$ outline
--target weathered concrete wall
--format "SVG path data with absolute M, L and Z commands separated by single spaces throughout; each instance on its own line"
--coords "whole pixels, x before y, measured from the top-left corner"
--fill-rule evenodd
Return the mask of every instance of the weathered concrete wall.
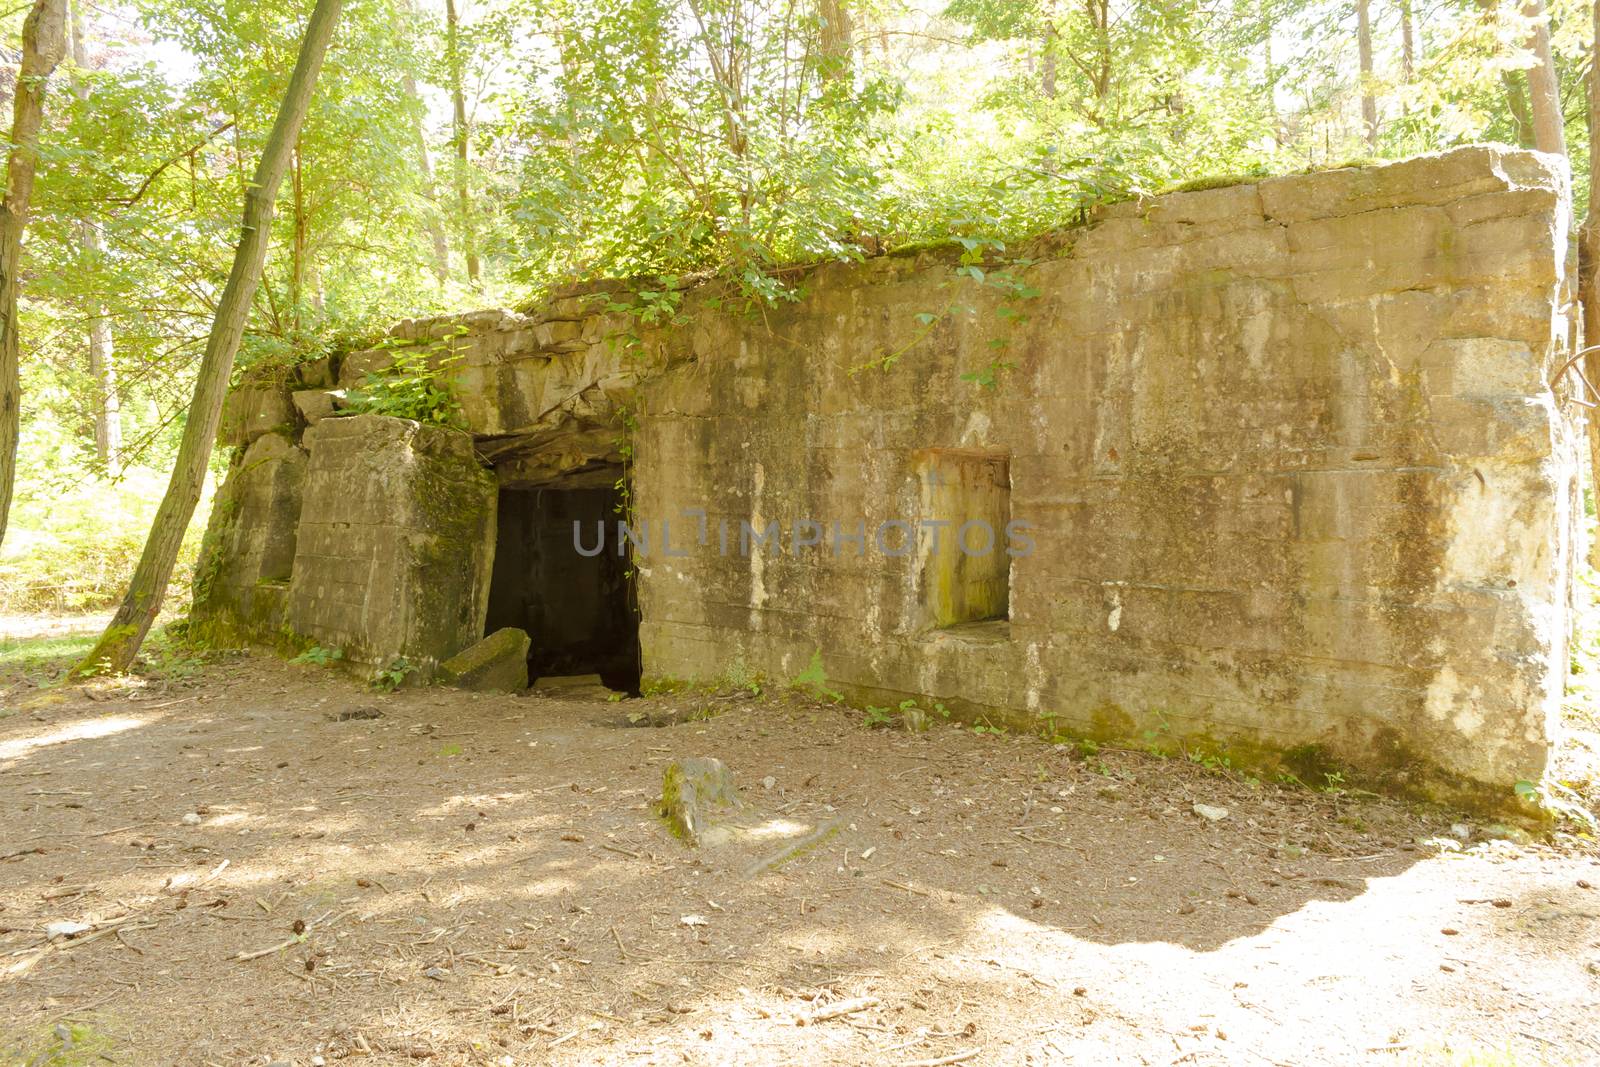
M 289 628 L 358 662 L 383 665 L 400 655 L 427 676 L 439 663 L 482 637 L 493 553 L 496 489 L 493 477 L 475 460 L 470 437 L 464 433 L 385 416 L 364 415 L 319 421 L 303 435 L 309 456 L 286 614 Z
M 224 640 L 278 631 L 284 626 L 289 580 L 293 567 L 307 461 L 306 452 L 281 433 L 263 433 L 238 452 L 225 482 L 216 496 L 194 583 L 194 616 L 204 620 L 212 638 Z
M 563 295 L 530 314 L 495 312 L 402 323 L 393 335 L 456 377 L 475 451 L 503 487 L 607 485 L 631 447 L 632 517 L 649 526 L 653 550 L 637 563 L 646 675 L 709 680 L 736 669 L 790 680 L 820 655 L 830 687 L 878 704 L 909 698 L 1017 727 L 1184 746 L 1313 778 L 1337 765 L 1444 797 L 1499 803 L 1516 780 L 1540 776 L 1563 682 L 1574 470 L 1569 425 L 1548 382 L 1564 332 L 1565 180 L 1556 163 L 1528 152 L 1484 146 L 1377 168 L 1334 171 L 1116 205 L 1083 226 L 963 273 L 954 248 L 807 271 L 801 301 L 746 315 L 709 288 L 687 292 L 674 323 L 648 326 L 610 307 L 619 288 Z M 379 574 L 399 550 L 338 557 L 354 530 L 414 512 L 423 497 L 391 489 L 362 500 L 361 517 L 329 521 L 387 467 L 340 461 L 357 421 L 325 417 L 341 398 L 315 395 L 334 381 L 349 388 L 397 358 L 391 346 L 300 371 L 291 404 L 240 390 L 239 442 L 318 418 L 301 442 L 311 455 L 288 611 L 340 644 L 369 641 L 383 618 L 420 609 L 391 602 Z M 954 554 L 929 523 L 980 518 L 1025 523 L 1034 550 L 1014 557 Z M 741 553 L 740 527 L 783 526 L 782 545 Z M 488 575 L 477 533 L 458 531 L 460 566 Z M 451 639 L 466 641 L 477 607 L 450 617 Z M 463 486 L 486 478 L 463 452 L 454 459 Z M 833 523 L 865 540 L 834 547 Z M 673 556 L 660 551 L 663 520 L 671 523 Z
M 391 333 L 391 345 L 352 353 L 340 362 L 338 385 L 343 391 L 358 387 L 369 374 L 385 372 L 408 348 L 417 352 L 455 383 L 465 424 L 476 437 L 480 455 L 494 464 L 503 487 L 531 488 L 560 482 L 565 485 L 599 465 L 620 464 L 623 439 L 621 408 L 630 401 L 646 363 L 643 352 L 630 336 L 636 332 L 630 316 L 606 311 L 605 289 L 557 298 L 529 315 L 500 310 L 401 322 Z M 611 485 L 613 473 L 589 481 L 596 486 Z
M 1564 176 L 1548 161 L 1523 151 L 1471 149 L 1375 169 L 1336 171 L 1118 205 L 1016 275 L 1040 295 L 1005 302 L 996 287 L 954 277 L 947 257 L 891 258 L 814 272 L 805 299 L 755 321 L 698 313 L 705 357 L 672 370 L 648 392 L 638 440 L 634 502 L 641 518 L 677 518 L 684 507 L 704 507 L 718 521 L 914 522 L 952 517 L 933 507 L 920 449 L 962 449 L 1008 459 L 1011 517 L 1032 523 L 1036 551 L 1011 561 L 1008 623 L 946 630 L 930 626 L 924 545 L 909 558 L 818 549 L 724 557 L 713 544 L 640 567 L 646 674 L 711 678 L 738 664 L 784 679 L 798 675 L 818 649 L 832 686 L 880 704 L 911 695 L 1005 723 L 1201 747 L 1254 763 L 1279 752 L 1307 774 L 1342 763 L 1468 800 L 1483 785 L 1495 797 L 1542 772 L 1564 678 L 1571 459 L 1566 424 L 1545 381 L 1566 326 L 1558 311 L 1566 252 Z M 998 357 L 1013 364 L 990 390 L 963 380 Z M 919 341 L 919 314 L 971 307 L 937 319 Z M 885 353 L 903 353 L 890 370 L 858 370 Z

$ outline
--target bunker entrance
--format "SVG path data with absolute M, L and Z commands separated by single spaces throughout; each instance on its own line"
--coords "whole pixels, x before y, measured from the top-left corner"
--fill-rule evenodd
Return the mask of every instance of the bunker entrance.
M 587 555 L 579 551 L 579 545 L 592 554 L 602 525 L 609 533 L 615 526 L 621 494 L 615 487 L 589 485 L 579 488 L 502 489 L 499 494 L 496 551 L 491 580 L 486 633 L 508 626 L 521 628 L 530 635 L 529 678 L 597 674 L 608 687 L 637 694 L 641 670 L 635 593 L 627 556 L 619 556 L 610 537 L 600 553 Z

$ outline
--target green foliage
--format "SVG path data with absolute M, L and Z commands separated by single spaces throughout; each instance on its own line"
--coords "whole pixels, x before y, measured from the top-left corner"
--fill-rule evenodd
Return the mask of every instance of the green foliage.
M 828 688 L 828 681 L 821 655 L 820 648 L 814 650 L 807 668 L 790 681 L 790 688 L 807 688 L 814 698 L 842 702 L 844 698 L 843 694 Z
M 409 676 L 416 672 L 419 668 L 404 657 L 397 657 L 390 660 L 387 664 L 376 669 L 369 678 L 369 687 L 375 690 L 386 692 L 393 692 L 405 684 Z
M 338 648 L 328 648 L 314 644 L 289 661 L 294 664 L 327 667 L 343 660 L 344 656 L 343 650 Z
M 147 677 L 169 682 L 190 680 L 198 676 L 202 669 L 215 655 L 213 651 L 199 646 L 191 640 L 186 622 L 180 620 L 152 630 L 140 649 L 139 673 Z
M 900 88 L 887 78 L 829 79 L 818 46 L 818 21 L 774 0 L 698 0 L 689 10 L 661 0 L 519 0 L 514 10 L 520 24 L 555 28 L 548 50 L 521 53 L 515 106 L 494 133 L 519 148 L 520 167 L 507 209 L 525 255 L 516 276 L 535 286 L 600 276 L 664 278 L 715 269 L 755 301 L 770 302 L 793 295 L 771 268 L 786 262 L 857 259 L 863 253 L 856 230 L 882 214 L 884 128 L 878 120 L 895 109 Z
M 85 1067 L 116 1061 L 112 1054 L 115 1050 L 113 1041 L 95 1025 L 81 1021 L 60 1021 L 22 1035 L 0 1035 L 0 1067 Z
M 862 725 L 866 728 L 873 729 L 887 727 L 894 724 L 896 717 L 887 707 L 879 707 L 869 705 L 865 711 Z
M 345 412 L 351 414 L 371 413 L 415 420 L 423 423 L 463 428 L 464 424 L 451 373 L 461 362 L 461 354 L 451 351 L 442 354 L 432 346 L 422 348 L 406 348 L 399 351 L 391 368 L 382 372 L 369 372 L 358 386 L 342 393 L 342 402 Z
M 116 482 L 70 467 L 70 446 L 35 422 L 25 436 L 19 460 L 19 492 L 0 554 L 0 613 L 93 611 L 119 601 L 139 556 L 166 483 L 166 475 L 147 469 L 131 469 Z M 184 540 L 173 582 L 176 609 L 182 610 L 211 502 L 207 493 Z M 52 467 L 51 458 L 59 458 L 60 466 Z
M 722 673 L 720 684 L 726 687 L 745 691 L 759 698 L 763 690 L 762 678 L 758 673 L 752 670 L 741 655 L 735 658 Z
M 59 677 L 93 647 L 97 634 L 86 632 L 0 641 L 0 683 L 25 680 L 39 686 Z
M 1587 805 L 1583 796 L 1570 785 L 1554 780 L 1547 780 L 1538 784 L 1524 780 L 1516 783 L 1514 788 L 1517 796 L 1556 817 L 1566 820 L 1584 829 L 1590 835 L 1600 834 L 1600 821 Z

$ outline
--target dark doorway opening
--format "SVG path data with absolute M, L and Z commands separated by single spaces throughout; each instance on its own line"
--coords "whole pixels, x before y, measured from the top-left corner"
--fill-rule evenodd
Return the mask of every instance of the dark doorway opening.
M 491 582 L 486 633 L 508 626 L 522 628 L 530 635 L 529 678 L 597 673 L 608 687 L 637 695 L 641 673 L 636 599 L 629 558 L 618 555 L 612 537 L 606 537 L 605 550 L 589 557 L 578 552 L 578 543 L 592 551 L 598 536 L 597 523 L 613 533 L 621 494 L 615 487 L 589 488 L 502 490 L 499 495 L 496 552 Z M 581 531 L 581 543 L 574 539 L 574 522 Z

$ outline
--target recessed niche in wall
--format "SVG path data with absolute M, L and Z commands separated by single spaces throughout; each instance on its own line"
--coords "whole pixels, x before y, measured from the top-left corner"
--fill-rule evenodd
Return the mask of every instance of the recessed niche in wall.
M 955 449 L 929 449 L 918 454 L 922 510 L 918 529 L 921 602 L 934 628 L 1009 618 L 1010 557 L 1007 553 L 1006 527 L 1011 520 L 1009 462 L 1006 455 Z

